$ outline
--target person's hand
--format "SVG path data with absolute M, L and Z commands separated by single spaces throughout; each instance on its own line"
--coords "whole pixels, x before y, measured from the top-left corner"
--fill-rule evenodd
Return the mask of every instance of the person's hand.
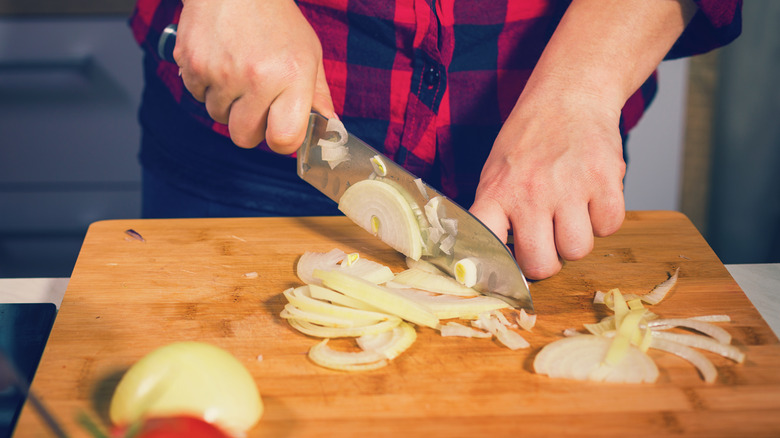
M 513 232 L 515 256 L 525 275 L 532 279 L 542 279 L 553 275 L 561 269 L 561 260 L 576 260 L 590 253 L 594 243 L 594 236 L 605 236 L 617 231 L 625 216 L 622 181 L 625 172 L 619 128 L 620 109 L 613 110 L 593 96 L 579 96 L 563 93 L 550 99 L 550 94 L 538 99 L 534 97 L 521 98 L 500 132 L 484 167 L 471 211 L 505 242 L 510 226 Z
M 182 78 L 186 87 L 197 100 L 204 102 L 209 115 L 218 122 L 227 124 L 231 138 L 236 145 L 247 148 L 255 147 L 264 139 L 273 151 L 284 154 L 293 153 L 304 141 L 309 113 L 313 109 L 328 117 L 335 117 L 333 105 L 323 70 L 321 45 L 315 32 L 292 0 L 232 0 L 228 2 L 205 0 L 186 0 L 179 21 L 174 58 L 181 69 Z

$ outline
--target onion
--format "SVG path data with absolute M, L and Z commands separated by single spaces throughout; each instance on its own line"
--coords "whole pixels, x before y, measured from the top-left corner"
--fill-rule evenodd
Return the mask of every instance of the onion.
M 437 326 L 439 322 L 438 318 L 428 310 L 416 303 L 399 295 L 392 293 L 388 288 L 374 284 L 365 280 L 337 271 L 329 271 L 315 270 L 314 276 L 323 280 L 324 285 L 353 298 L 369 303 L 373 306 L 411 322 L 433 328 Z
M 494 335 L 490 333 L 472 328 L 455 322 L 449 322 L 439 327 L 440 334 L 444 337 L 451 337 L 484 338 L 490 338 Z
M 518 333 L 507 328 L 509 321 L 499 312 L 494 311 L 490 312 L 485 312 L 480 314 L 477 320 L 473 321 L 472 325 L 478 328 L 489 332 L 496 337 L 496 339 L 507 347 L 513 350 L 530 347 L 530 344 Z
M 479 296 L 480 294 L 475 290 L 460 283 L 451 277 L 440 274 L 432 273 L 422 269 L 410 268 L 395 275 L 390 286 L 399 284 L 403 286 L 419 289 L 441 294 L 469 297 Z
M 416 260 L 406 257 L 406 264 L 409 269 L 417 269 L 425 271 L 434 274 L 442 275 L 446 275 L 443 271 L 433 264 L 429 262 L 422 259 Z
M 653 336 L 655 338 L 669 340 L 684 345 L 709 351 L 715 353 L 739 363 L 743 362 L 745 358 L 745 354 L 732 345 L 720 343 L 716 340 L 704 335 L 689 334 L 671 333 L 660 331 L 654 331 Z
M 651 348 L 662 350 L 676 355 L 686 360 L 694 365 L 700 372 L 705 382 L 710 383 L 714 382 L 717 376 L 717 370 L 710 360 L 700 353 L 684 345 L 668 340 L 655 337 L 651 343 Z
M 625 358 L 618 363 L 611 365 L 604 365 L 602 361 L 611 345 L 611 340 L 598 336 L 584 334 L 560 339 L 545 346 L 536 357 L 534 361 L 534 370 L 540 374 L 545 374 L 552 377 L 582 380 L 605 381 L 619 383 L 651 383 L 656 381 L 658 376 L 658 370 L 654 362 L 648 356 L 632 346 L 627 349 Z
M 299 321 L 303 321 L 328 327 L 342 328 L 353 327 L 360 325 L 353 320 L 345 318 L 303 310 L 288 303 L 280 314 L 281 317 L 285 319 L 295 319 Z M 375 321 L 375 323 L 382 320 L 382 319 Z
M 321 147 L 321 156 L 322 160 L 328 162 L 329 166 L 333 169 L 339 164 L 349 159 L 348 149 L 345 145 L 348 139 L 348 134 L 342 122 L 334 117 L 328 120 L 326 127 L 326 133 L 335 134 L 338 140 L 334 140 L 322 138 L 318 140 L 317 145 Z
M 478 271 L 477 265 L 472 258 L 464 258 L 455 263 L 454 268 L 454 278 L 460 283 L 469 288 L 473 287 L 477 283 Z
M 187 341 L 173 343 L 157 348 L 132 365 L 122 377 L 113 393 L 108 411 L 112 423 L 116 425 L 140 424 L 143 416 L 158 417 L 181 415 L 189 415 L 211 422 L 234 436 L 242 436 L 259 422 L 264 410 L 263 402 L 253 377 L 241 361 L 226 350 L 207 343 Z
M 387 175 L 387 168 L 381 156 L 379 155 L 374 155 L 370 160 L 372 166 L 375 174 L 379 176 L 383 177 Z
M 439 244 L 439 249 L 447 255 L 451 255 L 452 249 L 455 243 L 455 237 L 450 234 L 446 234 Z
M 344 326 L 346 327 L 376 323 L 377 322 L 388 319 L 388 315 L 372 311 L 365 310 L 346 307 L 328 303 L 311 297 L 310 290 L 320 289 L 324 289 L 317 286 L 312 285 L 308 285 L 292 289 L 285 290 L 284 294 L 290 304 L 301 310 L 344 320 L 352 321 L 353 324 Z
M 628 312 L 623 319 L 623 321 L 617 321 L 616 315 L 616 322 L 618 326 L 616 335 L 612 341 L 604 360 L 605 365 L 615 365 L 623 360 L 630 346 L 635 341 L 635 337 L 639 334 L 639 324 L 645 311 L 644 309 L 635 309 Z
M 345 352 L 333 350 L 327 345 L 329 340 L 325 339 L 309 350 L 308 357 L 314 362 L 323 367 L 339 370 L 352 371 L 358 371 L 376 369 L 386 366 L 388 362 L 381 354 L 375 351 Z
M 704 321 L 682 318 L 672 318 L 668 319 L 658 319 L 648 323 L 647 326 L 654 330 L 662 330 L 677 327 L 683 327 L 692 329 L 698 331 L 711 337 L 722 343 L 727 344 L 731 344 L 731 335 L 724 329 Z
M 626 300 L 639 299 L 649 304 L 654 305 L 662 301 L 676 284 L 679 272 L 679 266 L 672 276 L 663 282 L 654 287 L 651 291 L 643 295 L 631 294 L 627 294 L 624 296 Z
M 411 300 L 424 307 L 434 314 L 438 319 L 450 319 L 454 318 L 469 319 L 476 319 L 480 313 L 511 307 L 502 300 L 493 297 L 481 296 L 466 298 L 448 295 L 435 295 L 422 291 L 414 289 L 390 288 L 392 292 Z
M 415 329 L 409 323 L 401 322 L 398 326 L 391 331 L 378 334 L 361 336 L 357 340 L 359 346 L 367 351 L 374 351 L 380 354 L 384 357 L 390 360 L 395 359 L 413 344 L 417 337 Z
M 426 189 L 424 184 L 421 178 L 418 178 L 414 179 L 414 182 L 422 196 L 424 200 L 429 200 L 429 196 Z
M 537 314 L 528 315 L 525 309 L 521 309 L 517 317 L 517 320 L 520 327 L 527 331 L 532 331 L 532 329 L 535 325 L 537 317 Z
M 313 276 L 314 269 L 319 269 L 328 270 L 338 268 L 338 263 L 342 261 L 347 253 L 338 249 L 334 249 L 326 253 L 306 252 L 300 257 L 296 267 L 296 274 L 300 280 L 307 284 L 313 284 L 322 285 L 321 281 Z
M 418 220 L 408 201 L 398 190 L 391 185 L 379 180 L 362 180 L 349 187 L 341 197 L 338 208 L 356 224 L 378 237 L 384 242 L 398 251 L 413 259 L 419 259 L 422 252 L 422 240 Z
M 313 285 L 309 285 L 309 293 L 312 298 L 328 301 L 334 304 L 349 308 L 372 311 L 382 311 L 369 304 L 324 287 L 317 286 L 312 284 Z
M 393 329 L 400 324 L 401 320 L 396 317 L 390 317 L 387 319 L 370 325 L 351 327 L 332 327 L 324 326 L 293 318 L 288 318 L 288 323 L 297 330 L 307 335 L 315 337 L 324 338 L 356 337 L 365 335 L 374 334 Z
M 373 283 L 378 284 L 384 283 L 393 279 L 394 275 L 390 268 L 386 266 L 376 262 L 362 258 L 358 258 L 350 263 L 341 262 L 340 267 L 341 271 L 364 279 Z

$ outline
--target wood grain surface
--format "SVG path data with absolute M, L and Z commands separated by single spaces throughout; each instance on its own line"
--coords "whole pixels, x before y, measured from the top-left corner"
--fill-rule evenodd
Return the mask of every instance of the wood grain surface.
M 232 352 L 252 373 L 263 397 L 266 411 L 259 425 L 250 432 L 252 437 L 401 436 L 515 436 L 780 436 L 780 347 L 778 340 L 689 220 L 678 212 L 629 212 L 620 232 L 598 240 L 592 254 L 580 261 L 567 263 L 559 275 L 531 285 L 538 321 L 532 333 L 523 333 L 533 347 L 515 353 L 488 339 L 442 338 L 429 328 L 418 328 L 418 341 L 385 369 L 348 374 L 320 368 L 307 360 L 306 353 L 317 340 L 294 331 L 278 316 L 284 304 L 283 289 L 301 284 L 294 272 L 295 261 L 305 251 L 352 250 L 400 271 L 404 258 L 344 218 L 272 218 L 102 221 L 89 229 L 32 388 L 75 437 L 81 433 L 75 417 L 85 410 L 106 422 L 110 396 L 124 370 L 154 348 L 182 339 L 211 342 Z M 704 384 L 694 367 L 670 354 L 650 351 L 661 371 L 657 384 L 629 385 L 586 383 L 552 379 L 532 373 L 532 362 L 542 345 L 560 337 L 563 329 L 597 321 L 605 312 L 592 304 L 593 291 L 619 287 L 625 293 L 645 293 L 680 266 L 678 287 L 654 311 L 665 317 L 728 313 L 733 321 L 722 325 L 734 336 L 734 343 L 748 355 L 743 365 L 707 353 L 720 372 L 716 384 Z M 48 436 L 42 422 L 29 405 L 24 408 L 15 436 Z M 144 237 L 144 242 L 128 237 L 126 229 L 134 229 Z

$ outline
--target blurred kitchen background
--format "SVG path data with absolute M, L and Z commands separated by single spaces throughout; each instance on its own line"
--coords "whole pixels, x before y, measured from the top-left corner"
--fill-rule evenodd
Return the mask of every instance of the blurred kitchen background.
M 138 217 L 140 210 L 140 169 L 136 157 L 139 141 L 136 111 L 142 86 L 140 49 L 135 45 L 126 22 L 133 0 L 0 0 L 0 278 L 29 277 L 69 277 L 89 223 L 100 220 Z M 780 262 L 780 87 L 776 86 L 780 73 L 780 2 L 773 0 L 747 0 L 744 5 L 743 35 L 734 44 L 707 55 L 662 64 L 660 94 L 638 128 L 632 134 L 629 148 L 630 160 L 625 192 L 628 210 L 679 210 L 690 217 L 725 264 Z

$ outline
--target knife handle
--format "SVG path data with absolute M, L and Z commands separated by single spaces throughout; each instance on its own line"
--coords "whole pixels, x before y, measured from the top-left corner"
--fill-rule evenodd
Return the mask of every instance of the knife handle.
M 169 24 L 163 31 L 160 37 L 157 48 L 158 56 L 163 60 L 175 63 L 173 52 L 176 42 L 177 28 L 177 24 Z

